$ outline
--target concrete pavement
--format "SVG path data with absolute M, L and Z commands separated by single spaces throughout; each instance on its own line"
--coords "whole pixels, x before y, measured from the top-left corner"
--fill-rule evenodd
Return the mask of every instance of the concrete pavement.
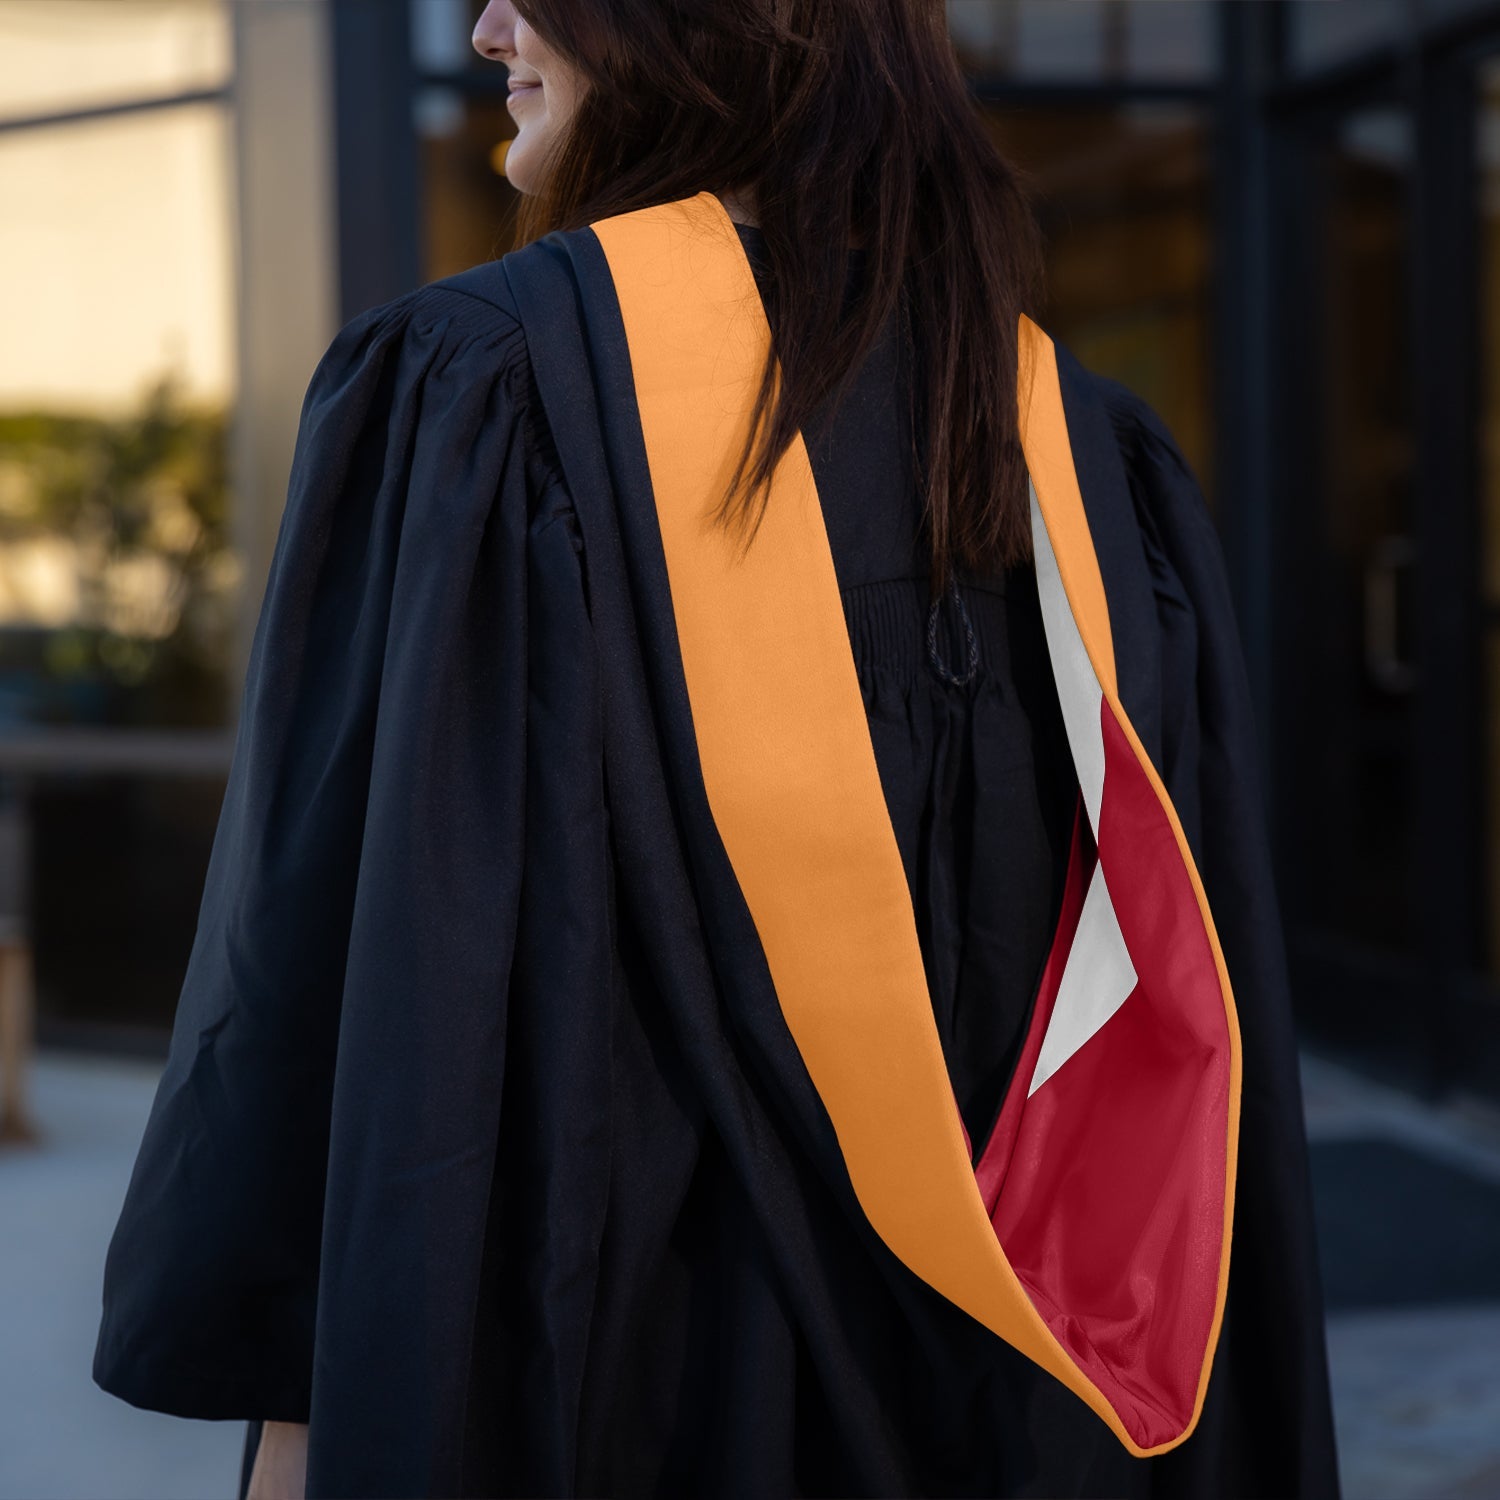
M 187 1421 L 134 1409 L 95 1388 L 89 1373 L 98 1316 L 103 1259 L 160 1071 L 155 1063 L 44 1053 L 35 1069 L 34 1102 L 42 1137 L 36 1146 L 0 1149 L 0 1500 L 228 1500 L 236 1491 L 243 1425 Z M 1330 1353 L 1346 1495 L 1352 1500 L 1455 1500 L 1500 1495 L 1500 1302 L 1345 1310 L 1329 1318 Z M 1500 1185 L 1500 1118 L 1471 1103 L 1429 1109 L 1324 1061 L 1303 1060 L 1309 1131 L 1315 1142 L 1375 1138 L 1396 1142 Z

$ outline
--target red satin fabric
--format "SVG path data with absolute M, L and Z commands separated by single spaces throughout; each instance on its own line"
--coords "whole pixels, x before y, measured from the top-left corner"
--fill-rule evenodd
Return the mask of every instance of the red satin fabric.
M 1194 890 L 1165 811 L 1106 699 L 1101 705 L 1106 770 L 1098 847 L 1079 806 L 1060 920 L 1012 1087 L 975 1170 L 977 1184 L 1007 1258 L 1052 1332 L 1120 1414 L 1137 1441 L 1146 1447 L 1179 1432 L 1193 1410 L 1215 1307 L 1222 1249 L 1229 1095 L 1229 1039 L 1217 969 Z M 1096 861 L 1102 861 L 1114 909 L 1139 981 L 1125 1003 L 1030 1098 L 1027 1093 Z

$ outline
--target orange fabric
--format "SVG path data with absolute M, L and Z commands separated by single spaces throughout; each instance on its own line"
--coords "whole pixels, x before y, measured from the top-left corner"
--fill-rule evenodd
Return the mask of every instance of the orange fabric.
M 1199 1417 L 1222 1321 L 1230 1259 L 1242 1085 L 1241 1041 L 1230 978 L 1203 884 L 1175 806 L 1120 700 L 1104 589 L 1071 454 L 1055 354 L 1050 337 L 1024 314 L 1020 323 L 1020 426 L 1027 464 L 1073 614 L 1110 709 L 1166 815 L 1192 885 L 1218 973 L 1228 1035 L 1229 1095 L 1225 1165 L 1225 1198 L 1217 1299 L 1193 1412 L 1193 1425 Z
M 880 1238 L 916 1274 L 1068 1386 L 1097 1412 L 1128 1450 L 1141 1456 L 1177 1446 L 1197 1422 L 1203 1387 L 1191 1423 L 1169 1441 L 1143 1448 L 1041 1319 L 1003 1254 L 976 1184 L 932 1015 L 910 896 L 879 780 L 815 482 L 800 434 L 779 464 L 764 522 L 746 555 L 705 514 L 722 493 L 745 432 L 770 334 L 757 287 L 732 223 L 713 193 L 607 218 L 592 225 L 611 267 L 628 343 L 702 771 L 711 810 L 761 940 L 785 1021 L 832 1121 L 855 1193 Z M 1026 320 L 1022 344 L 1031 365 L 1027 459 L 1052 496 L 1076 489 L 1049 341 Z M 1068 555 L 1068 594 L 1088 622 L 1085 639 L 1111 695 L 1115 686 L 1107 607 L 1083 516 L 1060 505 L 1057 551 Z

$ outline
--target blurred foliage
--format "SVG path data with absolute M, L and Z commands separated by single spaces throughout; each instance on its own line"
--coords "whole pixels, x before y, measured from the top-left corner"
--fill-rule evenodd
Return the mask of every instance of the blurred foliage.
M 219 725 L 225 721 L 225 681 L 232 645 L 239 566 L 231 545 L 227 412 L 188 408 L 170 375 L 153 385 L 139 413 L 123 419 L 30 410 L 0 415 L 0 722 L 16 721 L 178 727 Z

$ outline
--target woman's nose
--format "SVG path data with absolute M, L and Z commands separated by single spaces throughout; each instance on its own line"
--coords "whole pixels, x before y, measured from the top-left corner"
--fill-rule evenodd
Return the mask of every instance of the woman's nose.
M 508 0 L 489 0 L 475 25 L 471 40 L 476 51 L 482 56 L 493 61 L 503 61 L 514 54 L 514 35 L 516 16 L 514 5 Z

